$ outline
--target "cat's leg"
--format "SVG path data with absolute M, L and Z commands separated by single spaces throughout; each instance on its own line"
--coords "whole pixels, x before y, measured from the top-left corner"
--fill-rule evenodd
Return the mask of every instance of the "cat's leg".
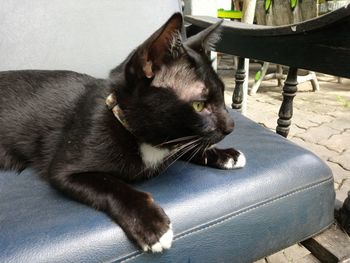
M 246 163 L 246 159 L 243 153 L 233 148 L 223 149 L 214 148 L 210 148 L 205 151 L 199 151 L 198 153 L 194 154 L 189 153 L 184 156 L 184 159 L 189 161 L 200 165 L 212 167 L 220 169 L 234 169 L 243 168 Z
M 5 167 L 5 161 L 6 155 L 5 150 L 0 143 L 0 169 L 4 169 Z
M 102 173 L 92 172 L 90 173 L 81 173 L 71 174 L 59 173 L 52 177 L 50 181 L 54 187 L 62 191 L 74 199 L 93 207 L 106 213 L 116 222 L 120 225 L 128 237 L 135 242 L 145 251 L 160 252 L 164 249 L 170 249 L 173 236 L 170 220 L 161 207 L 156 204 L 150 194 L 133 189 L 132 187 L 117 179 L 113 175 Z

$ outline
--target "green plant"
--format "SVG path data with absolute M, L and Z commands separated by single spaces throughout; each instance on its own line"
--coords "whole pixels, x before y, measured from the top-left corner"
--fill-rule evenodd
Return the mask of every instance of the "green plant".
M 264 6 L 265 8 L 265 12 L 268 12 L 271 6 L 271 1 L 273 0 L 265 0 Z
M 337 97 L 337 101 L 341 104 L 343 104 L 341 105 L 347 108 L 350 108 L 350 100 L 347 99 L 343 97 L 338 95 Z
M 298 0 L 290 0 L 290 5 L 292 10 L 294 10 L 298 3 Z

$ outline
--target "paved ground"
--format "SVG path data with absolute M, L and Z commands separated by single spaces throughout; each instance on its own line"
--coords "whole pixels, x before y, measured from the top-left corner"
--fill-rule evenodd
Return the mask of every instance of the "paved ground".
M 335 178 L 335 186 L 337 199 L 341 201 L 345 199 L 350 188 L 350 79 L 343 79 L 340 85 L 335 77 L 319 74 L 318 76 L 320 87 L 320 91 L 316 92 L 312 92 L 312 87 L 310 82 L 306 82 L 302 84 L 298 85 L 298 93 L 294 100 L 294 112 L 291 129 L 288 138 L 297 144 L 312 151 L 327 163 L 332 170 Z M 277 123 L 278 112 L 282 99 L 281 88 L 277 87 L 277 80 L 271 80 L 269 81 L 263 81 L 258 93 L 254 96 L 248 96 L 248 105 L 247 116 L 264 126 L 274 131 Z M 226 84 L 226 101 L 230 105 L 234 83 L 234 71 L 232 68 L 232 59 L 226 58 L 219 61 L 219 68 L 218 72 Z M 250 88 L 252 86 L 254 74 L 259 67 L 258 63 L 251 66 Z

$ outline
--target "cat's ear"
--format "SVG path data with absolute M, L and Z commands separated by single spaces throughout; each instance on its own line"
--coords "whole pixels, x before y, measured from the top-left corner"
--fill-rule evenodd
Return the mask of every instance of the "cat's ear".
M 223 21 L 224 20 L 220 20 L 220 21 L 212 25 L 204 30 L 193 36 L 187 39 L 184 44 L 192 49 L 193 49 L 199 52 L 213 50 L 218 41 L 221 39 L 221 27 L 220 27 Z
M 147 78 L 151 78 L 154 76 L 154 72 L 162 66 L 167 60 L 175 58 L 180 54 L 182 47 L 182 43 L 181 32 L 183 20 L 181 13 L 176 13 L 171 16 L 169 20 L 148 39 L 141 47 L 143 55 L 142 64 L 142 68 L 144 73 Z

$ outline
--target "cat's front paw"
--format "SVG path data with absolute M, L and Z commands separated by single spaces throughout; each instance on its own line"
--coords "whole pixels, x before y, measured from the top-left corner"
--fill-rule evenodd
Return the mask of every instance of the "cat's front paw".
M 240 151 L 238 151 L 232 148 L 226 149 L 220 149 L 215 148 L 207 150 L 207 151 L 204 156 L 206 158 L 205 161 L 206 165 L 213 167 L 215 167 L 221 169 L 235 169 L 242 168 L 244 167 L 246 163 L 246 159 L 244 154 Z
M 230 154 L 226 157 L 226 161 L 225 158 L 223 162 L 223 167 L 226 169 L 232 169 L 243 168 L 246 164 L 246 160 L 245 155 L 240 151 L 236 151 L 239 153 Z M 234 150 L 232 149 L 226 149 L 228 150 Z M 229 152 L 231 151 L 227 151 Z
M 150 251 L 154 253 L 162 252 L 164 250 L 170 249 L 173 239 L 173 234 L 172 225 L 170 224 L 168 229 L 159 239 L 156 243 L 154 243 L 147 245 L 143 246 L 143 250 L 147 252 L 148 251 Z
M 138 201 L 125 215 L 123 227 L 127 235 L 133 240 L 145 251 L 149 251 L 155 253 L 161 252 L 171 247 L 173 236 L 172 226 L 170 220 L 161 207 L 154 202 L 149 194 L 142 202 Z

